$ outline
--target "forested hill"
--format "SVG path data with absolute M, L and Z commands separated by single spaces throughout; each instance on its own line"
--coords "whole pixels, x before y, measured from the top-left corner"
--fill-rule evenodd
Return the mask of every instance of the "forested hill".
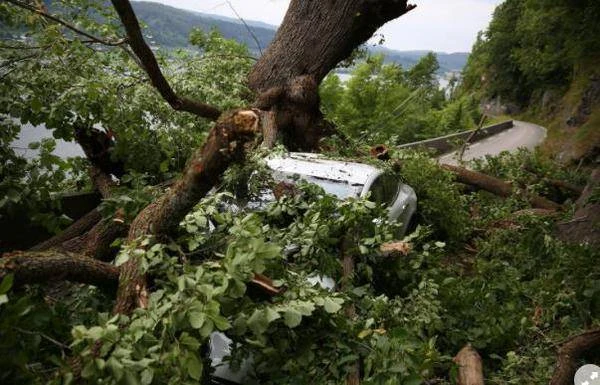
M 463 92 L 477 94 L 491 105 L 499 106 L 503 111 L 525 113 L 542 121 L 550 129 L 548 142 L 562 148 L 554 148 L 552 152 L 563 152 L 566 157 L 575 159 L 584 156 L 593 156 L 600 151 L 600 22 L 600 2 L 596 0 L 568 1 L 530 0 L 507 0 L 497 8 L 488 30 L 479 36 L 463 74 Z
M 157 3 L 141 1 L 137 1 L 132 3 L 138 17 L 147 24 L 153 43 L 168 48 L 184 48 L 189 46 L 188 36 L 191 29 L 197 27 L 207 31 L 215 27 L 227 38 L 236 40 L 247 45 L 251 51 L 258 53 L 258 43 L 262 49 L 266 48 L 275 35 L 277 27 L 260 22 L 245 20 L 252 31 L 252 35 L 240 20 L 210 14 L 206 14 L 184 10 Z M 370 49 L 373 53 L 384 53 L 387 62 L 396 62 L 406 68 L 411 67 L 430 51 L 400 51 L 392 50 L 381 47 L 375 47 Z M 440 68 L 439 73 L 445 73 L 451 71 L 460 71 L 464 66 L 468 57 L 468 53 L 450 53 L 437 52 Z

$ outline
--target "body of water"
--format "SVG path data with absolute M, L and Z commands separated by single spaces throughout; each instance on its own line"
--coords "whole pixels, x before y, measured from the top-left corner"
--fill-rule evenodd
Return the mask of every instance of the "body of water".
M 38 142 L 46 138 L 52 138 L 52 131 L 47 129 L 44 125 L 34 126 L 30 124 L 26 124 L 21 127 L 21 132 L 18 138 L 11 145 L 19 155 L 21 155 L 28 159 L 36 158 L 39 154 L 39 150 L 33 150 L 28 148 L 29 144 L 34 142 Z M 56 139 L 56 148 L 53 153 L 61 158 L 78 157 L 76 156 L 86 157 L 79 145 L 74 142 L 67 142 L 61 139 Z

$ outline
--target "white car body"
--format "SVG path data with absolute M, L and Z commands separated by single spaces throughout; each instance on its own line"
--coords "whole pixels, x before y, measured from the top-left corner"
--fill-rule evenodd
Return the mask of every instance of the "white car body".
M 371 200 L 388 205 L 389 209 L 389 220 L 398 221 L 403 225 L 402 234 L 405 233 L 416 210 L 417 204 L 417 198 L 413 188 L 385 174 L 382 170 L 367 164 L 327 159 L 317 154 L 305 153 L 290 153 L 284 156 L 278 156 L 266 160 L 267 164 L 273 171 L 273 175 L 276 180 L 292 180 L 296 177 L 321 186 L 326 192 L 334 195 L 341 199 L 364 197 L 371 193 Z
M 325 158 L 316 154 L 304 153 L 289 153 L 283 156 L 276 156 L 266 159 L 266 163 L 273 172 L 273 176 L 276 181 L 282 181 L 293 182 L 299 178 L 308 182 L 317 184 L 327 192 L 341 199 L 365 197 L 370 193 L 370 199 L 378 203 L 388 204 L 389 209 L 389 219 L 393 221 L 400 221 L 402 226 L 400 235 L 404 235 L 410 225 L 417 206 L 417 198 L 413 189 L 409 186 L 384 174 L 382 170 L 370 165 L 360 163 L 334 160 Z M 230 353 L 232 341 L 223 333 L 216 332 L 211 335 L 210 342 L 210 358 L 215 371 L 213 375 L 213 383 L 241 383 L 251 369 L 251 360 L 244 362 L 239 371 L 233 372 L 223 359 Z M 332 278 L 315 275 L 308 278 L 310 284 L 319 285 L 326 290 L 334 290 L 335 284 Z M 274 196 L 266 194 L 260 198 L 262 202 L 274 201 Z

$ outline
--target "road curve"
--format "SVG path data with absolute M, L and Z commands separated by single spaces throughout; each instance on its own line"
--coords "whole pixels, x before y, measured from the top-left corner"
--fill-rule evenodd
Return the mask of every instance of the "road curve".
M 468 146 L 463 156 L 463 161 L 468 161 L 479 158 L 483 158 L 487 155 L 496 155 L 504 151 L 514 152 L 519 148 L 524 148 L 533 149 L 543 142 L 546 136 L 546 129 L 538 125 L 520 121 L 514 121 L 514 127 L 472 144 Z M 454 165 L 458 165 L 457 152 L 453 152 L 438 157 L 439 162 Z

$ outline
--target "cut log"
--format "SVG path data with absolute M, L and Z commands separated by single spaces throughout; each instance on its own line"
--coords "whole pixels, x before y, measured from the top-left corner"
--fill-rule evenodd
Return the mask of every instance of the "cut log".
M 458 372 L 457 385 L 483 385 L 484 383 L 483 371 L 481 358 L 477 351 L 468 343 L 464 348 L 460 350 L 453 360 L 459 367 Z
M 412 251 L 412 246 L 410 243 L 398 241 L 399 242 L 391 242 L 385 243 L 380 246 L 380 251 L 384 257 L 393 257 L 401 255 L 406 256 Z
M 505 198 L 509 197 L 516 193 L 521 195 L 531 204 L 533 208 L 552 210 L 556 211 L 561 209 L 561 205 L 522 189 L 513 187 L 512 185 L 500 179 L 481 173 L 460 167 L 442 163 L 441 167 L 455 174 L 456 178 L 458 182 L 470 185 Z

